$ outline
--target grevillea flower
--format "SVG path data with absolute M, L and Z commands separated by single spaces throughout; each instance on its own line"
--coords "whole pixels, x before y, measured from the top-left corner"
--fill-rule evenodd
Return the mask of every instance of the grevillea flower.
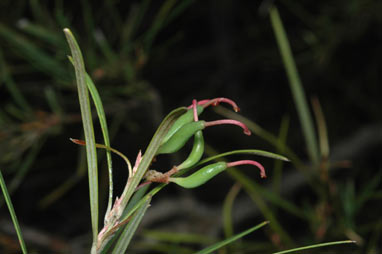
M 188 157 L 183 163 L 178 166 L 175 166 L 170 170 L 165 173 L 158 172 L 154 170 L 150 170 L 146 173 L 145 177 L 148 181 L 166 183 L 170 182 L 170 181 L 187 188 L 196 187 L 204 183 L 227 168 L 247 164 L 255 166 L 259 168 L 261 177 L 265 178 L 266 176 L 264 168 L 259 162 L 251 160 L 244 160 L 226 163 L 224 162 L 216 163 L 208 165 L 191 175 L 183 178 L 178 177 L 176 178 L 170 177 L 181 169 L 191 167 L 199 162 L 204 151 L 204 149 L 199 148 L 204 146 L 204 141 L 202 137 L 202 130 L 207 127 L 228 124 L 236 125 L 242 128 L 246 135 L 251 135 L 251 133 L 246 125 L 239 121 L 232 119 L 224 119 L 212 121 L 200 121 L 197 107 L 201 106 L 205 108 L 211 105 L 215 106 L 222 102 L 231 105 L 235 111 L 239 111 L 239 108 L 235 102 L 229 99 L 221 97 L 209 100 L 203 100 L 198 102 L 194 99 L 192 105 L 187 108 L 193 110 L 193 122 L 186 123 L 180 125 L 181 127 L 177 130 L 172 135 L 166 142 L 162 144 L 158 151 L 158 154 L 165 153 L 172 153 L 177 151 L 184 146 L 187 141 L 194 135 L 195 136 L 193 149 Z M 189 114 L 190 112 L 185 113 Z

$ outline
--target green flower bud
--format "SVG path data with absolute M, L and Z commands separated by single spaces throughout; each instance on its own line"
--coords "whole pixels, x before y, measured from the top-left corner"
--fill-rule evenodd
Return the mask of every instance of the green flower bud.
M 219 162 L 208 165 L 199 170 L 187 177 L 173 177 L 168 179 L 169 182 L 173 182 L 184 188 L 194 188 L 199 186 L 205 183 L 221 172 L 228 168 L 241 165 L 251 165 L 255 166 L 260 170 L 260 174 L 261 178 L 265 178 L 266 176 L 264 168 L 259 162 L 251 160 L 241 160 L 239 161 L 231 162 L 225 163 L 227 162 Z
M 215 176 L 223 171 L 227 168 L 227 163 L 223 162 L 217 162 L 204 167 L 191 175 L 187 177 L 174 177 L 169 179 L 170 182 L 173 182 L 182 187 L 187 188 L 194 188 L 199 186 L 205 183 L 211 179 Z
M 192 150 L 187 159 L 176 168 L 179 170 L 192 167 L 194 165 L 200 160 L 203 155 L 204 151 L 204 141 L 203 134 L 201 130 L 198 130 L 194 135 L 194 141 Z
M 185 145 L 185 144 L 196 132 L 205 128 L 205 121 L 195 121 L 197 122 L 192 122 L 184 124 L 184 125 L 169 138 L 167 142 L 162 144 L 159 149 L 158 148 L 157 154 L 165 154 L 172 153 L 176 152 Z

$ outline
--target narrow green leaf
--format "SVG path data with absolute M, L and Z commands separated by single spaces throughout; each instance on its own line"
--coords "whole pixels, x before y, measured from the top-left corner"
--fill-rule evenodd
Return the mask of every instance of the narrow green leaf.
M 96 108 L 97 113 L 98 117 L 100 123 L 103 136 L 105 145 L 109 147 L 110 147 L 109 131 L 108 130 L 106 118 L 102 102 L 99 94 L 92 80 L 88 74 L 86 72 L 86 83 L 91 95 Z M 112 165 L 112 161 L 111 152 L 108 150 L 106 150 L 108 168 L 109 180 L 109 193 L 108 204 L 106 212 L 107 215 L 110 210 L 111 210 L 111 208 L 113 200 L 113 180 Z
M 313 123 L 309 108 L 305 98 L 304 91 L 297 69 L 290 46 L 288 39 L 279 14 L 277 9 L 275 6 L 271 6 L 269 10 L 272 25 L 276 38 L 277 42 L 288 77 L 289 83 L 296 106 L 305 140 L 309 155 L 313 163 L 317 165 L 319 161 L 319 151 Z
M 134 205 L 133 204 L 132 208 L 126 209 L 121 217 L 122 219 L 119 221 L 123 221 L 129 218 L 139 207 L 149 199 L 153 197 L 156 194 L 163 188 L 168 185 L 166 184 L 160 184 L 154 188 L 142 198 Z
M 133 217 L 124 230 L 120 236 L 119 239 L 114 248 L 112 254 L 116 254 L 125 253 L 128 246 L 131 240 L 134 235 L 136 230 L 142 219 L 146 211 L 150 204 L 151 198 L 150 198 L 143 204 Z
M 136 191 L 128 203 L 125 209 L 124 213 L 127 214 L 127 212 L 128 212 L 145 196 L 145 194 L 151 185 L 152 184 L 148 184 L 144 186 L 143 187 Z M 124 217 L 123 215 L 122 217 Z
M 131 209 L 135 209 L 133 210 L 135 211 L 140 207 L 148 200 L 153 196 L 149 195 L 146 197 L 144 196 L 147 190 L 150 186 L 150 184 L 149 184 L 145 186 L 144 186 L 134 193 L 134 194 L 131 199 L 128 203 L 121 218 L 125 218 L 125 215 L 131 211 Z M 112 238 L 105 246 L 102 250 L 101 254 L 105 254 L 109 253 L 109 249 L 114 245 L 113 243 L 117 240 L 128 225 L 127 225 L 120 227 L 117 231 L 112 237 Z M 133 208 L 137 205 L 137 209 Z M 140 202 L 138 206 L 137 203 Z M 120 221 L 124 221 L 123 219 Z M 146 201 L 144 202 L 141 201 Z
M 241 233 L 229 238 L 210 246 L 194 254 L 207 254 L 211 253 L 216 250 L 225 246 L 226 245 L 230 244 L 230 243 L 239 239 L 256 230 L 268 224 L 269 222 L 267 221 L 265 221 Z
M 27 253 L 27 249 L 24 241 L 22 235 L 21 231 L 17 218 L 13 205 L 6 186 L 2 173 L 0 168 L 0 184 L 4 197 L 10 213 L 12 220 L 14 226 L 17 234 L 22 251 L 25 254 Z
M 207 158 L 201 161 L 197 164 L 198 166 L 219 158 L 225 157 L 225 156 L 237 154 L 249 154 L 261 156 L 284 161 L 289 161 L 289 159 L 281 155 L 265 151 L 253 149 L 246 149 L 242 150 L 237 150 L 223 153 L 213 156 Z
M 73 62 L 76 76 L 78 91 L 82 119 L 85 136 L 87 157 L 89 185 L 90 203 L 92 227 L 93 242 L 92 247 L 92 251 L 94 254 L 97 245 L 98 225 L 98 206 L 99 208 L 98 199 L 98 172 L 97 157 L 93 125 L 91 111 L 90 103 L 86 79 L 86 74 L 82 54 L 78 45 L 73 35 L 69 29 L 65 28 L 64 31 L 66 37 L 72 53 Z
M 272 253 L 275 254 L 282 254 L 294 252 L 303 250 L 317 248 L 322 247 L 335 245 L 342 244 L 355 243 L 355 241 L 349 240 L 343 240 L 345 241 L 340 241 L 324 243 L 312 245 L 301 247 L 291 249 L 278 252 Z

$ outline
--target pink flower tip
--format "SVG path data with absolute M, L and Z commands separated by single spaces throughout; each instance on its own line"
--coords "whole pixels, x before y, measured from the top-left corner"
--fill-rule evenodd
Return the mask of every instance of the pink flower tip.
M 255 166 L 260 169 L 260 174 L 261 178 L 266 178 L 266 175 L 264 167 L 258 162 L 257 161 L 249 160 L 241 160 L 239 161 L 231 162 L 227 163 L 227 167 L 232 167 L 242 165 L 251 165 Z

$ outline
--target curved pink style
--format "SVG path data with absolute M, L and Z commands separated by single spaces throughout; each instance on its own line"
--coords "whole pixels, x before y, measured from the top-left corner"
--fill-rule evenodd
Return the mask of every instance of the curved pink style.
M 209 122 L 205 122 L 205 127 L 213 126 L 217 125 L 228 124 L 236 125 L 240 127 L 244 130 L 244 134 L 249 135 L 247 136 L 251 135 L 251 133 L 247 126 L 243 123 L 239 121 L 231 119 L 224 119 L 220 120 L 212 121 Z
M 192 104 L 193 109 L 194 119 L 195 122 L 198 121 L 197 106 L 197 101 L 195 98 L 193 101 L 193 106 Z
M 234 111 L 236 112 L 240 111 L 240 109 L 234 101 L 230 99 L 222 97 L 218 97 L 220 98 L 208 99 L 207 99 L 199 101 L 198 102 L 197 104 L 202 106 L 205 108 L 211 105 L 213 106 L 217 106 L 219 103 L 223 102 L 229 104 L 233 107 Z M 193 105 L 191 105 L 188 107 L 189 109 L 193 107 Z
M 266 178 L 266 175 L 264 167 L 258 162 L 257 161 L 249 160 L 241 160 L 239 161 L 231 162 L 227 163 L 227 167 L 232 167 L 242 165 L 252 165 L 258 167 L 260 170 L 260 174 L 261 178 Z

